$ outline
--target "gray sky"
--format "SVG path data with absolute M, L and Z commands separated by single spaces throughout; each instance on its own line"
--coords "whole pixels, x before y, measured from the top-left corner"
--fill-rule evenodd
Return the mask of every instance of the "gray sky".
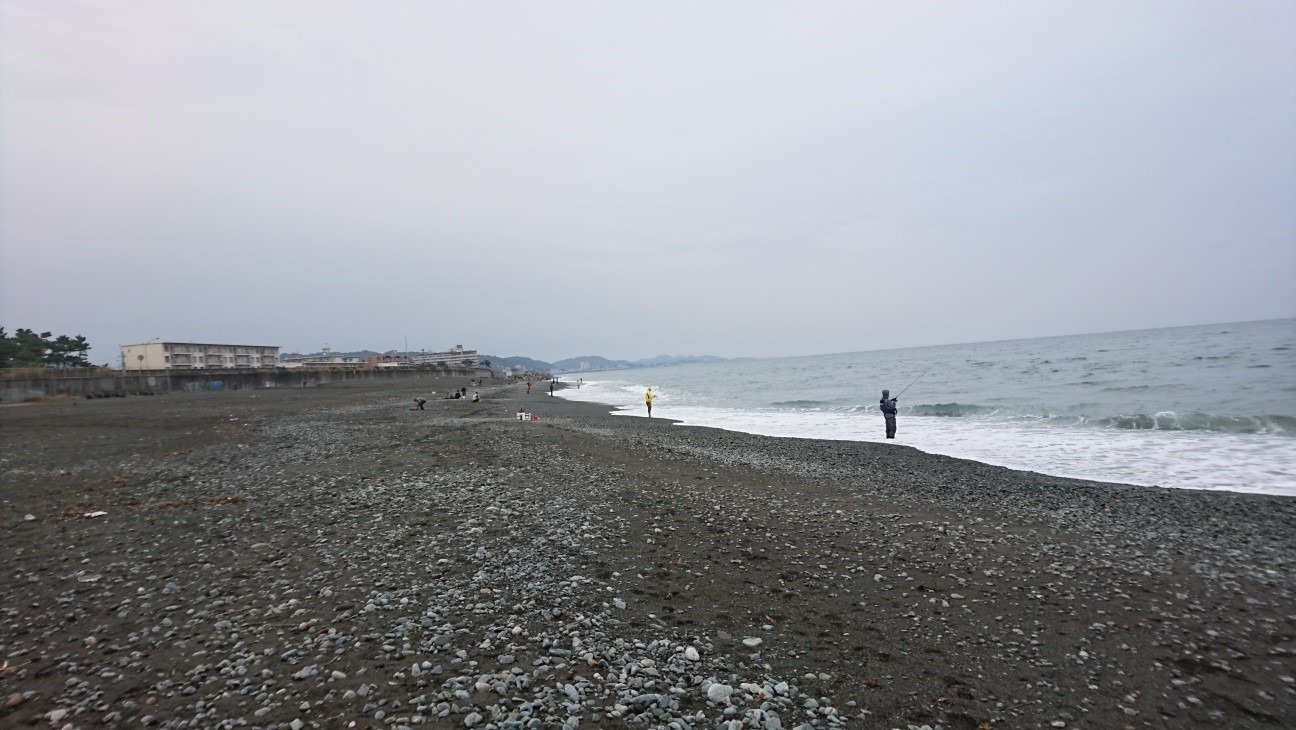
M 117 345 L 151 338 L 278 345 L 287 350 L 428 349 L 460 343 L 489 353 L 554 359 L 585 354 L 635 358 L 660 354 L 793 355 L 1296 316 L 1296 5 L 1288 0 L 1239 2 L 646 3 L 244 2 L 5 0 L 0 6 L 0 324 L 88 337 L 95 362 L 117 361 Z

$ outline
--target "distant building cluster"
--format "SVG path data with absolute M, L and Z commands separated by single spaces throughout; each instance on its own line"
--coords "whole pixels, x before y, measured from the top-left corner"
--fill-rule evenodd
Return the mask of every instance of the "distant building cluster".
M 477 351 L 465 349 L 462 345 L 456 345 L 447 351 L 435 352 L 402 353 L 395 350 L 380 354 L 364 357 L 365 364 L 371 367 L 394 367 L 429 366 L 453 369 L 478 367 L 480 363 Z
M 286 368 L 360 368 L 366 366 L 365 359 L 354 356 L 335 355 L 327 354 L 322 355 L 288 358 L 284 359 L 280 366 Z
M 457 345 L 444 352 L 402 353 L 395 351 L 365 357 L 333 354 L 326 343 L 321 354 L 280 358 L 280 347 L 274 346 L 149 341 L 141 344 L 121 345 L 123 369 L 157 370 L 272 368 L 340 368 L 433 366 L 450 369 L 477 368 L 480 363 L 477 351 Z

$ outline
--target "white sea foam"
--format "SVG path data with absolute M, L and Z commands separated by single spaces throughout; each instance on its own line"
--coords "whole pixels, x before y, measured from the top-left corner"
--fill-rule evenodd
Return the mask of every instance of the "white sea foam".
M 1280 426 L 1259 424 L 1247 433 L 1196 428 L 1177 430 L 1186 418 L 1172 410 L 1148 409 L 1152 415 L 1124 423 L 1109 417 L 1091 418 L 1062 403 L 1057 412 L 993 405 L 971 408 L 931 405 L 908 408 L 940 415 L 900 414 L 898 439 L 887 442 L 875 403 L 845 403 L 827 388 L 803 385 L 789 378 L 792 361 L 743 362 L 738 371 L 726 372 L 724 364 L 625 371 L 588 378 L 582 388 L 559 391 L 562 397 L 611 405 L 627 416 L 644 416 L 643 391 L 650 384 L 657 394 L 653 415 L 678 420 L 687 426 L 707 426 L 761 435 L 895 443 L 914 447 L 924 451 L 1052 475 L 1140 485 L 1260 493 L 1296 496 L 1296 440 Z M 1269 412 L 1283 415 L 1282 403 Z

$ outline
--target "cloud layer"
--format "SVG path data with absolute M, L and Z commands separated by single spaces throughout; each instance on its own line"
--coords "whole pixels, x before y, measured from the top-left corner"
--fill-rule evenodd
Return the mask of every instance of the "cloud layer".
M 17 0 L 0 8 L 0 302 L 4 325 L 87 335 L 97 361 L 115 361 L 117 344 L 154 338 L 277 344 L 287 349 L 438 348 L 457 343 L 502 355 L 643 357 L 657 354 L 792 355 L 1296 315 L 1296 47 L 1289 41 L 1296 14 L 1291 3 L 1012 3 L 903 7 L 854 3 L 560 4 L 237 2 L 52 3 Z

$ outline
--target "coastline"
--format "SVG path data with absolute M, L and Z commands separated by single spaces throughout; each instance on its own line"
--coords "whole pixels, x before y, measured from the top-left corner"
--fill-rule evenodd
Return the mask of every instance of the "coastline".
M 1182 489 L 1206 489 L 1296 496 L 1296 463 L 1291 458 L 1296 429 L 1296 405 L 1289 397 L 1296 361 L 1286 356 L 1296 344 L 1290 320 L 1223 327 L 1201 326 L 991 343 L 979 343 L 720 363 L 572 373 L 589 381 L 568 397 L 641 410 L 643 388 L 650 383 L 660 394 L 662 410 L 693 424 L 772 436 L 883 442 L 883 431 L 876 399 L 884 386 L 903 391 L 913 381 L 918 389 L 905 395 L 899 419 L 901 442 L 923 451 L 1069 478 Z
M 906 446 L 926 453 L 1002 467 L 1016 471 L 1030 471 L 1068 479 L 1159 488 L 1231 492 L 1296 497 L 1296 482 L 1289 469 L 1266 470 L 1263 461 L 1255 461 L 1257 447 L 1278 453 L 1290 448 L 1289 437 L 1269 435 L 1256 437 L 1227 434 L 1201 444 L 1199 434 L 1172 431 L 1156 433 L 1138 431 L 1045 427 L 1024 430 L 995 424 L 976 427 L 974 432 L 936 419 L 900 417 L 901 436 L 892 442 L 882 438 L 881 418 L 875 414 L 828 414 L 833 421 L 827 429 L 817 419 L 813 427 L 829 432 L 822 434 L 804 434 L 805 420 L 816 420 L 811 414 L 777 417 L 770 422 L 764 413 L 724 412 L 693 407 L 672 408 L 667 405 L 662 411 L 680 415 L 681 426 L 713 428 L 774 438 L 799 438 L 818 441 L 844 441 Z M 1230 467 L 1204 474 L 1201 463 L 1207 458 Z M 638 408 L 607 402 L 608 407 L 623 409 L 617 415 L 636 417 Z M 1180 457 L 1191 465 L 1182 469 Z M 999 445 L 1011 447 L 997 451 Z
M 0 413 L 6 435 L 2 547 L 11 579 L 3 592 L 3 721 L 62 720 L 133 727 L 147 714 L 158 726 L 207 725 L 238 717 L 256 726 L 349 722 L 376 727 L 422 722 L 458 726 L 538 718 L 547 723 L 714 725 L 729 719 L 869 727 L 941 724 L 945 727 L 1257 727 L 1296 724 L 1296 690 L 1290 678 L 1295 641 L 1296 498 L 1128 486 L 1044 476 L 882 444 L 767 437 L 609 414 L 609 407 L 523 393 L 520 385 L 482 389 L 485 402 L 429 400 L 426 411 L 410 411 L 409 383 L 47 404 Z M 537 422 L 516 421 L 518 407 L 540 414 Z

